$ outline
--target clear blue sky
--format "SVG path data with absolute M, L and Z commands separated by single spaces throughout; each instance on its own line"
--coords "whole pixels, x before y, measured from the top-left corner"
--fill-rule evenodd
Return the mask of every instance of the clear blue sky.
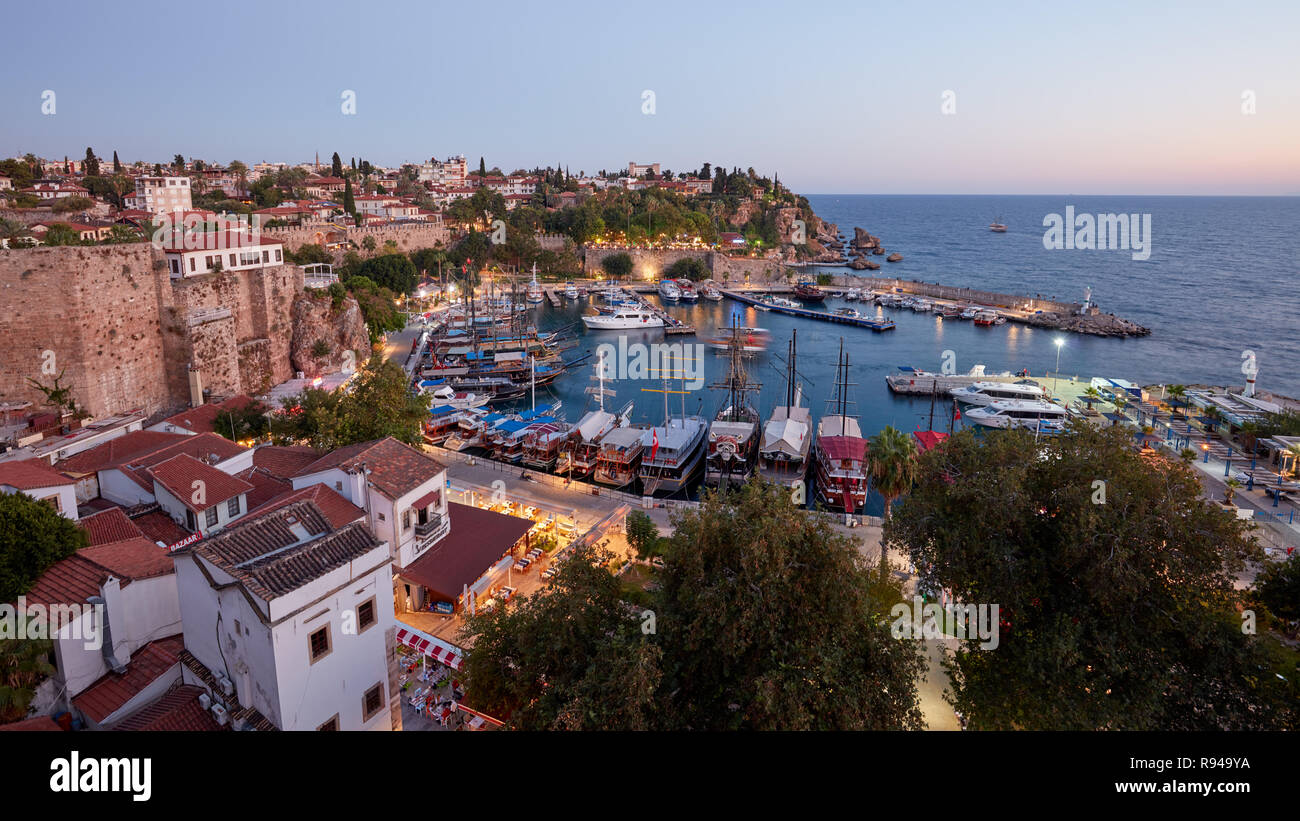
M 0 153 L 81 157 L 89 144 L 102 156 L 167 162 L 177 152 L 211 161 L 300 161 L 337 152 L 385 165 L 459 153 L 506 169 L 561 163 L 576 173 L 657 160 L 672 170 L 696 169 L 705 161 L 774 172 L 799 192 L 927 193 L 1300 194 L 1300 3 L 1032 3 L 765 2 L 543 3 L 299 2 L 165 3 L 82 1 L 10 4 L 5 13 L 6 45 L 0 92 Z M 341 114 L 341 93 L 356 91 L 357 115 Z M 56 92 L 56 115 L 41 115 L 41 93 Z M 940 113 L 944 91 L 955 91 L 956 114 Z M 642 114 L 642 91 L 655 92 L 655 114 Z M 1241 113 L 1245 90 L 1254 91 L 1256 114 Z

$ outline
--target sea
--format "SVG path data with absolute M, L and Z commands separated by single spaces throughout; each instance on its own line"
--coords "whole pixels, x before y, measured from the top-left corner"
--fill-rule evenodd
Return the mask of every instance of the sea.
M 942 400 L 931 423 L 932 403 L 928 397 L 897 397 L 888 390 L 884 377 L 904 365 L 939 372 L 947 351 L 960 374 L 981 363 L 988 373 L 1028 371 L 1039 380 L 1057 369 L 1058 349 L 1061 376 L 1118 378 L 1141 384 L 1242 385 L 1244 364 L 1253 353 L 1260 389 L 1300 398 L 1300 198 L 1193 197 L 811 195 L 808 199 L 816 213 L 851 239 L 857 226 L 880 238 L 884 249 L 904 255 L 899 263 L 882 262 L 881 275 L 1082 303 L 1086 287 L 1098 308 L 1152 329 L 1149 337 L 1101 338 L 1012 324 L 984 327 L 902 309 L 887 309 L 898 327 L 883 333 L 756 310 L 732 301 L 663 305 L 670 314 L 696 327 L 698 337 L 643 334 L 628 341 L 694 344 L 730 324 L 767 328 L 773 337 L 769 351 L 747 361 L 750 377 L 761 384 L 758 409 L 765 417 L 786 395 L 784 356 L 793 331 L 798 330 L 798 367 L 805 403 L 818 418 L 834 392 L 837 356 L 842 344 L 850 359 L 850 393 L 865 436 L 891 425 L 903 431 L 946 427 L 948 418 Z M 1043 240 L 1054 215 L 1065 216 L 1070 208 L 1074 215 L 1128 214 L 1139 224 L 1150 218 L 1149 254 L 1133 249 L 1047 248 Z M 691 350 L 699 364 L 703 387 L 670 396 L 670 412 L 713 416 L 727 398 L 706 385 L 724 380 L 728 361 L 723 353 L 705 347 Z M 546 303 L 536 309 L 539 329 L 573 328 L 579 343 L 565 358 L 591 354 L 605 341 L 616 345 L 621 332 L 590 332 L 579 321 L 588 300 L 576 300 L 556 309 Z M 622 379 L 606 385 L 618 394 L 606 406 L 635 402 L 634 423 L 662 425 L 665 398 L 659 381 Z M 537 402 L 559 399 L 568 422 L 576 421 L 595 401 L 586 393 L 592 368 L 581 367 L 538 392 Z M 856 274 L 845 266 L 803 268 L 804 273 Z M 1009 226 L 1005 234 L 988 230 L 994 219 Z M 824 305 L 829 309 L 856 304 L 831 298 Z

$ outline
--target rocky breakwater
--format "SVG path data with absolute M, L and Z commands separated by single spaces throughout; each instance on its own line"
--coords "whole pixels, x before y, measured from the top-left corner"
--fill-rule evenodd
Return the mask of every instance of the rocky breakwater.
M 851 240 L 846 251 L 846 258 L 853 257 L 846 264 L 854 270 L 879 270 L 880 264 L 868 257 L 873 256 L 880 256 L 885 254 L 881 239 L 860 227 L 855 227 L 853 240 Z M 895 253 L 888 256 L 888 261 L 893 262 L 901 261 L 903 255 Z
M 370 348 L 369 336 L 360 307 L 354 298 L 346 297 L 337 302 L 325 291 L 306 290 L 292 304 L 293 331 L 290 347 L 290 361 L 295 371 L 300 371 L 308 377 L 358 368 L 368 359 Z
M 1050 312 L 1032 314 L 1019 320 L 1029 325 L 1105 337 L 1134 337 L 1151 335 L 1151 330 L 1128 320 L 1118 317 L 1113 314 L 1092 313 L 1078 314 L 1063 314 Z

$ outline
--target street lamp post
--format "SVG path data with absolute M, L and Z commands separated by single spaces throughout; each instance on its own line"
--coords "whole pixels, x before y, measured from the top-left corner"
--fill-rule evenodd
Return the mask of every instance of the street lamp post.
M 1057 337 L 1054 342 L 1057 350 L 1056 363 L 1056 370 L 1054 378 L 1054 392 L 1059 393 L 1059 365 L 1061 350 L 1065 341 L 1063 337 Z

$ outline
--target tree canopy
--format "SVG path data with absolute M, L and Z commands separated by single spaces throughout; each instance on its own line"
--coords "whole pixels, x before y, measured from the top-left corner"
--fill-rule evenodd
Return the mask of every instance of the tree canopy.
M 307 444 L 320 450 L 327 450 L 390 436 L 409 444 L 418 444 L 422 439 L 422 425 L 429 408 L 429 397 L 412 394 L 408 388 L 408 380 L 401 366 L 376 355 L 370 359 L 346 387 L 335 391 L 309 389 L 285 401 L 281 410 L 271 416 L 271 435 L 278 444 Z
M 997 431 L 980 438 L 965 430 L 920 457 L 916 483 L 885 526 L 886 541 L 909 552 L 927 589 L 947 588 L 959 603 L 998 605 L 1002 624 L 996 650 L 979 650 L 969 638 L 948 662 L 953 704 L 977 729 L 1232 729 L 1295 726 L 1295 706 L 1268 668 L 1267 650 L 1255 636 L 1244 634 L 1233 577 L 1259 552 L 1240 521 L 1203 502 L 1194 470 L 1178 460 L 1140 455 L 1122 431 L 1079 425 L 1060 435 L 1038 442 L 1026 431 Z
M 74 521 L 60 514 L 48 504 L 21 493 L 0 493 L 0 603 L 14 602 L 19 595 L 28 591 L 33 583 L 52 565 L 87 545 L 87 536 Z
M 923 665 L 917 643 L 893 640 L 886 617 L 902 591 L 867 568 L 852 542 L 834 532 L 825 520 L 793 506 L 787 490 L 754 481 L 725 499 L 709 493 L 702 507 L 676 516 L 674 534 L 660 543 L 666 567 L 657 573 L 658 589 L 634 598 L 647 603 L 644 611 L 599 562 L 604 556 L 584 550 L 563 563 L 553 586 L 509 608 L 470 617 L 466 629 L 474 644 L 466 662 L 470 702 L 522 729 L 903 729 L 921 726 L 915 683 Z

